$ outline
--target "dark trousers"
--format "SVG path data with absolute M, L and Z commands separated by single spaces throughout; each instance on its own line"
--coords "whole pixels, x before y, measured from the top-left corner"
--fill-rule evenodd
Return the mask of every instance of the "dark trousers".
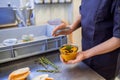
M 117 76 L 116 73 L 118 72 L 116 72 L 118 64 L 117 65 L 118 59 L 118 54 L 111 54 L 107 53 L 109 54 L 105 54 L 103 55 L 97 56 L 87 59 L 83 61 L 85 63 L 95 71 L 107 80 L 115 80 L 113 79 Z
M 104 67 L 100 68 L 101 66 L 96 64 L 92 61 L 90 65 L 90 60 L 88 59 L 86 60 L 82 61 L 86 64 L 100 75 L 106 79 L 107 80 L 114 80 L 115 78 L 116 66 L 115 65 L 108 67 L 106 67 L 102 68 Z

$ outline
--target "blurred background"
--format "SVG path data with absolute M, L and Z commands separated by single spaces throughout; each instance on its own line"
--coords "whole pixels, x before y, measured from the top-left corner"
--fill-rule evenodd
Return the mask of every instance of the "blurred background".
M 1 18 L 2 18 L 4 14 L 5 15 L 12 16 L 10 17 L 5 16 L 7 17 L 5 18 L 0 20 L 0 29 L 3 29 L 17 27 L 27 27 L 32 25 L 36 26 L 40 25 L 45 24 L 49 21 L 50 23 L 50 21 L 56 24 L 63 21 L 69 24 L 69 25 L 73 23 L 76 18 L 79 14 L 79 7 L 81 3 L 81 0 L 3 0 L 5 1 L 0 1 L 0 11 L 3 13 L 0 13 Z M 69 35 L 68 39 L 75 43 L 79 43 L 79 47 L 81 44 L 80 45 L 81 38 L 80 29 L 77 30 L 73 33 L 70 35 Z M 10 10 L 13 9 L 13 11 Z M 4 23 L 3 21 L 4 19 Z

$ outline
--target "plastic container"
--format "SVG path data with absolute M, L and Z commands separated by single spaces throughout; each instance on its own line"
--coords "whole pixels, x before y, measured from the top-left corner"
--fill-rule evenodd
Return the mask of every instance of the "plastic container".
M 39 54 L 45 51 L 45 40 L 40 40 L 42 41 L 38 41 L 27 43 L 14 46 L 14 53 L 16 58 L 19 58 L 26 57 L 34 55 Z
M 14 56 L 13 52 L 12 47 L 1 47 L 0 50 L 0 63 L 6 62 L 12 59 Z
M 61 47 L 60 47 L 59 51 L 60 49 L 60 55 L 66 63 L 68 61 L 70 60 L 74 60 L 76 58 L 78 49 L 78 48 L 79 47 L 74 44 L 65 44 Z
M 46 25 L 43 25 L 39 26 L 35 26 L 25 27 L 19 28 L 15 28 L 0 30 L 0 57 L 1 55 L 0 59 L 0 63 L 2 63 L 14 60 L 23 58 L 31 56 L 45 53 L 51 51 L 58 50 L 61 45 L 62 47 L 62 45 L 67 43 L 67 37 L 65 36 L 52 37 L 52 31 L 55 27 L 56 26 Z M 8 46 L 4 45 L 3 42 L 5 40 L 10 38 L 16 38 L 17 40 L 16 44 Z M 22 35 L 31 35 L 32 39 L 27 41 L 23 41 L 22 39 L 23 39 Z

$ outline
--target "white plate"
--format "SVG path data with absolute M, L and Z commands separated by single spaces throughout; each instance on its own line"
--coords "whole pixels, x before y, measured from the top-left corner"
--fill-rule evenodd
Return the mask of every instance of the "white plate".
M 9 46 L 13 45 L 17 43 L 17 39 L 15 38 L 10 38 L 12 39 L 7 39 L 3 41 L 3 43 L 5 46 Z

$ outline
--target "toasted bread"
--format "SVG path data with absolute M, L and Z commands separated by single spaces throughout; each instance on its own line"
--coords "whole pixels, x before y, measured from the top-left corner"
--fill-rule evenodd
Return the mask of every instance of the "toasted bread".
M 47 74 L 44 74 L 37 76 L 31 80 L 55 80 L 52 78 L 47 76 L 50 76 Z
M 52 78 L 48 77 L 46 78 L 44 79 L 46 80 L 55 80 Z
M 12 72 L 9 76 L 8 80 L 25 80 L 30 73 L 30 70 L 27 66 L 26 68 L 22 68 Z

